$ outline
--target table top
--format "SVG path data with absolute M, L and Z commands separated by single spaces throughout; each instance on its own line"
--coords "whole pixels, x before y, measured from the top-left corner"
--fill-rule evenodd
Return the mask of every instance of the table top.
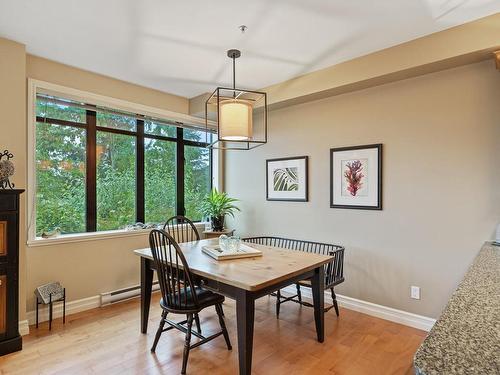
M 298 275 L 328 263 L 333 257 L 304 252 L 254 244 L 247 245 L 262 251 L 263 255 L 258 257 L 218 261 L 201 252 L 204 245 L 218 245 L 218 239 L 206 239 L 203 240 L 179 244 L 192 272 L 197 275 L 250 291 L 256 291 Z M 134 254 L 153 260 L 150 248 L 134 250 Z

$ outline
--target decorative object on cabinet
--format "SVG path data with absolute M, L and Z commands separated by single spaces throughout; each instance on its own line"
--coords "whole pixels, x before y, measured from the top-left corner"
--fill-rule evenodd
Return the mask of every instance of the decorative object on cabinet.
M 12 189 L 16 186 L 8 179 L 14 175 L 15 171 L 14 164 L 10 160 L 15 156 L 7 150 L 4 150 L 4 152 L 0 153 L 0 189 L 5 189 L 9 188 Z
M 298 157 L 291 157 L 266 160 L 266 199 L 269 201 L 289 201 L 308 202 L 308 156 L 300 156 Z
M 19 333 L 19 323 L 18 319 L 19 307 L 19 287 L 18 283 L 19 277 L 19 196 L 25 190 L 17 189 L 0 189 L 0 355 L 11 353 L 22 349 L 22 339 Z
M 66 297 L 66 291 L 59 282 L 53 282 L 39 286 L 35 289 L 36 303 L 36 329 L 39 325 L 39 304 L 48 305 L 49 309 L 49 330 L 51 330 L 53 314 L 53 303 L 63 301 L 63 324 L 65 324 Z
M 382 210 L 382 144 L 372 144 L 359 146 L 336 148 L 330 149 L 330 206 L 333 208 L 344 208 L 378 210 Z

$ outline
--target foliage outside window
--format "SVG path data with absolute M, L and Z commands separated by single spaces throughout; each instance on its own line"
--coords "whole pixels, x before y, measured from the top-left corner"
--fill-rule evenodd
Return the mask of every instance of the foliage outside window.
M 86 184 L 85 180 L 86 172 L 86 135 L 83 129 L 74 127 L 45 123 L 37 123 L 36 130 L 37 147 L 36 152 L 37 215 L 36 220 L 38 236 L 44 231 L 60 227 L 65 233 L 86 232 Z
M 136 138 L 130 135 L 118 134 L 99 131 L 97 133 L 96 149 L 97 181 L 97 230 L 100 231 L 121 228 L 136 221 Z
M 36 110 L 37 118 L 35 135 L 36 139 L 36 236 L 57 228 L 63 233 L 76 233 L 120 229 L 137 222 L 159 223 L 176 214 L 186 215 L 196 222 L 204 219 L 198 206 L 211 187 L 211 153 L 205 147 L 205 132 L 179 128 L 161 123 L 140 120 L 134 117 L 110 112 L 88 110 L 60 100 L 56 101 L 37 96 Z
M 145 139 L 145 222 L 161 222 L 175 215 L 176 211 L 176 144 L 173 142 L 154 139 Z

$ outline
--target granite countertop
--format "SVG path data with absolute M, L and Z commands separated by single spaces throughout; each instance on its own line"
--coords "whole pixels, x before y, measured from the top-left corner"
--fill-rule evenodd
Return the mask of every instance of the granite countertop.
M 500 374 L 500 247 L 494 246 L 490 243 L 485 243 L 457 289 L 453 294 L 442 314 L 416 353 L 414 359 L 416 373 L 421 375 L 448 374 Z

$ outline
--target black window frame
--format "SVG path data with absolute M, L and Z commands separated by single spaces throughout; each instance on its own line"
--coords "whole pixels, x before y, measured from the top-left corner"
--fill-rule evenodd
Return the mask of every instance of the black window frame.
M 86 129 L 86 182 L 85 186 L 86 192 L 86 232 L 97 232 L 97 179 L 96 146 L 97 132 L 104 132 L 127 135 L 136 137 L 136 222 L 145 223 L 145 138 L 172 142 L 176 143 L 176 215 L 185 215 L 184 173 L 185 167 L 184 145 L 207 148 L 208 143 L 189 140 L 184 140 L 184 127 L 176 127 L 176 137 L 144 133 L 144 119 L 136 118 L 136 130 L 134 131 L 105 127 L 97 125 L 97 110 L 86 109 L 86 123 L 36 116 L 36 123 L 48 123 Z M 213 188 L 213 150 L 209 148 L 209 189 Z

